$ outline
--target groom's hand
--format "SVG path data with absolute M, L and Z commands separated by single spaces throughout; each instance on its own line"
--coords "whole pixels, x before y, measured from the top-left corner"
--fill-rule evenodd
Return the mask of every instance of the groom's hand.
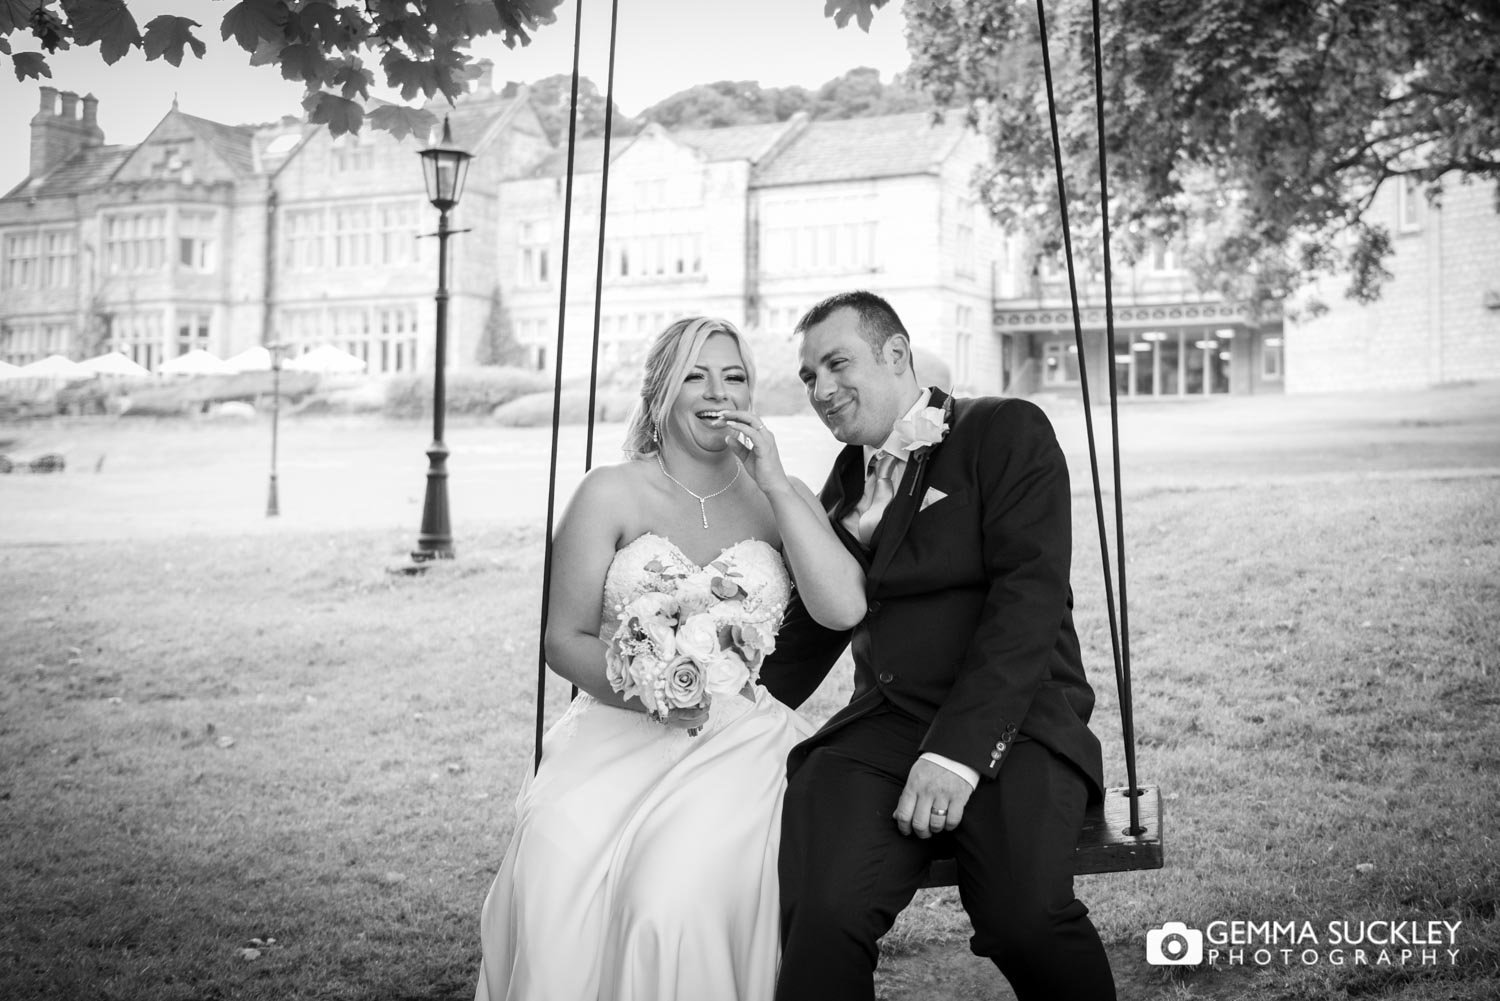
M 951 770 L 929 761 L 919 759 L 912 767 L 893 816 L 902 834 L 926 839 L 936 833 L 954 830 L 960 823 L 965 805 L 972 791 L 967 782 Z

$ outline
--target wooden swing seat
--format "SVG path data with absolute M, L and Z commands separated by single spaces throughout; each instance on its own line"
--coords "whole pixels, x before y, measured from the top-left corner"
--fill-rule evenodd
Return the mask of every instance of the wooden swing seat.
M 1143 831 L 1138 834 L 1127 833 L 1130 825 L 1130 803 L 1127 789 L 1123 787 L 1108 788 L 1102 801 L 1090 805 L 1086 812 L 1078 843 L 1073 855 L 1074 875 L 1081 875 L 1159 869 L 1163 867 L 1162 814 L 1158 786 L 1147 786 L 1140 789 L 1139 819 Z M 957 868 L 954 858 L 936 859 L 930 867 L 921 888 L 956 886 Z

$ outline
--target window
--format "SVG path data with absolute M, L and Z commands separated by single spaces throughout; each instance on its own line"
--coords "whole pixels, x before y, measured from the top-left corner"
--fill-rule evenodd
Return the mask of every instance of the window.
M 368 205 L 337 206 L 331 210 L 333 255 L 331 265 L 336 268 L 367 268 L 371 262 L 371 251 L 374 241 L 372 226 L 372 207 Z
M 1154 273 L 1172 273 L 1182 270 L 1177 261 L 1174 249 L 1164 242 L 1155 240 L 1150 247 L 1149 270 Z
M 873 197 L 862 194 L 797 198 L 775 201 L 765 205 L 762 214 L 762 268 L 769 274 L 849 273 L 877 271 L 877 208 Z
M 1422 214 L 1424 199 L 1417 180 L 1410 176 L 1399 178 L 1397 189 L 1397 230 L 1401 233 L 1419 232 L 1422 227 Z
M 143 311 L 116 315 L 111 328 L 114 349 L 125 354 L 137 363 L 154 372 L 163 359 L 163 314 L 159 311 Z
M 955 326 L 953 375 L 954 385 L 969 388 L 972 380 L 973 308 L 968 306 L 955 306 Z
M 178 266 L 184 270 L 210 274 L 216 270 L 215 239 L 218 217 L 215 211 L 181 209 L 178 215 Z
M 398 266 L 414 263 L 417 258 L 417 203 L 409 201 L 397 202 L 386 202 L 378 204 L 380 263 L 385 266 Z
M 417 308 L 413 305 L 361 306 L 290 308 L 279 313 L 278 326 L 281 339 L 291 347 L 289 357 L 295 357 L 323 344 L 330 344 L 365 361 L 368 374 L 416 371 L 418 363 Z
M 165 268 L 167 259 L 166 210 L 111 214 L 104 218 L 104 255 L 106 272 L 110 274 L 132 274 L 158 272 Z
M 372 170 L 375 164 L 373 140 L 364 136 L 342 136 L 334 141 L 332 151 L 332 165 L 335 173 L 345 173 Z
M 74 277 L 75 235 L 71 229 L 34 229 L 6 233 L 3 243 L 3 288 L 10 290 L 67 288 L 72 285 Z
M 955 227 L 954 238 L 955 274 L 960 277 L 973 278 L 977 272 L 977 249 L 975 227 L 976 204 L 972 199 L 958 198 L 955 204 Z
M 23 365 L 40 360 L 50 355 L 67 353 L 72 328 L 66 322 L 46 321 L 21 321 L 0 324 L 0 359 L 15 365 Z
M 38 253 L 39 237 L 35 230 L 26 232 L 7 234 L 5 241 L 5 288 L 10 289 L 30 289 L 36 287 L 38 272 Z
M 76 257 L 75 236 L 73 230 L 44 230 L 41 235 L 42 247 L 42 288 L 65 288 L 71 286 L 74 280 L 74 262 Z
M 176 355 L 183 355 L 194 349 L 208 350 L 210 341 L 211 313 L 207 311 L 188 311 L 177 314 Z
M 697 233 L 669 233 L 606 240 L 605 263 L 605 276 L 612 279 L 635 278 L 686 278 L 703 274 L 701 236 Z
M 520 226 L 519 240 L 520 252 L 518 282 L 524 285 L 544 285 L 550 281 L 550 226 L 544 222 L 522 222 Z
M 1283 346 L 1283 337 L 1266 337 L 1262 343 L 1261 372 L 1262 378 L 1267 381 L 1280 381 L 1283 376 L 1284 367 Z
M 1045 344 L 1044 355 L 1043 384 L 1049 386 L 1073 385 L 1079 383 L 1079 369 L 1076 345 L 1059 341 Z
M 324 250 L 324 212 L 320 209 L 287 210 L 284 217 L 285 243 L 284 264 L 289 271 L 300 271 L 315 270 L 323 266 Z

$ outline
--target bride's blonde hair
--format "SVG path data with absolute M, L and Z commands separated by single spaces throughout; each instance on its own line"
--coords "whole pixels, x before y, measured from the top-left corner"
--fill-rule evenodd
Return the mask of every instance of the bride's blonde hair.
M 667 327 L 650 346 L 645 360 L 639 399 L 628 423 L 624 446 L 626 457 L 637 458 L 652 455 L 661 449 L 657 436 L 666 434 L 665 421 L 689 371 L 693 368 L 708 337 L 721 333 L 734 338 L 746 372 L 748 389 L 753 403 L 756 376 L 754 362 L 749 345 L 733 324 L 724 319 L 705 317 L 688 317 L 676 321 Z

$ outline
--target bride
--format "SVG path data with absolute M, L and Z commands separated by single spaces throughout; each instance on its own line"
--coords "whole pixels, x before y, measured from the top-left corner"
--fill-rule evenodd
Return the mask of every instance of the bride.
M 861 568 L 834 535 L 813 492 L 783 472 L 773 437 L 751 410 L 755 375 L 749 349 L 733 326 L 720 319 L 688 318 L 669 325 L 648 351 L 639 404 L 627 433 L 627 462 L 595 469 L 584 478 L 556 532 L 546 651 L 548 664 L 581 692 L 545 737 L 541 765 L 519 794 L 514 836 L 482 911 L 478 1001 L 702 1001 L 771 999 L 778 960 L 777 851 L 787 752 L 813 728 L 759 685 L 712 698 L 710 706 L 650 714 L 638 697 L 625 698 L 611 686 L 609 644 L 625 606 L 646 592 L 696 592 L 710 603 L 737 600 L 776 629 L 794 582 L 809 613 L 829 628 L 850 629 L 866 612 Z

